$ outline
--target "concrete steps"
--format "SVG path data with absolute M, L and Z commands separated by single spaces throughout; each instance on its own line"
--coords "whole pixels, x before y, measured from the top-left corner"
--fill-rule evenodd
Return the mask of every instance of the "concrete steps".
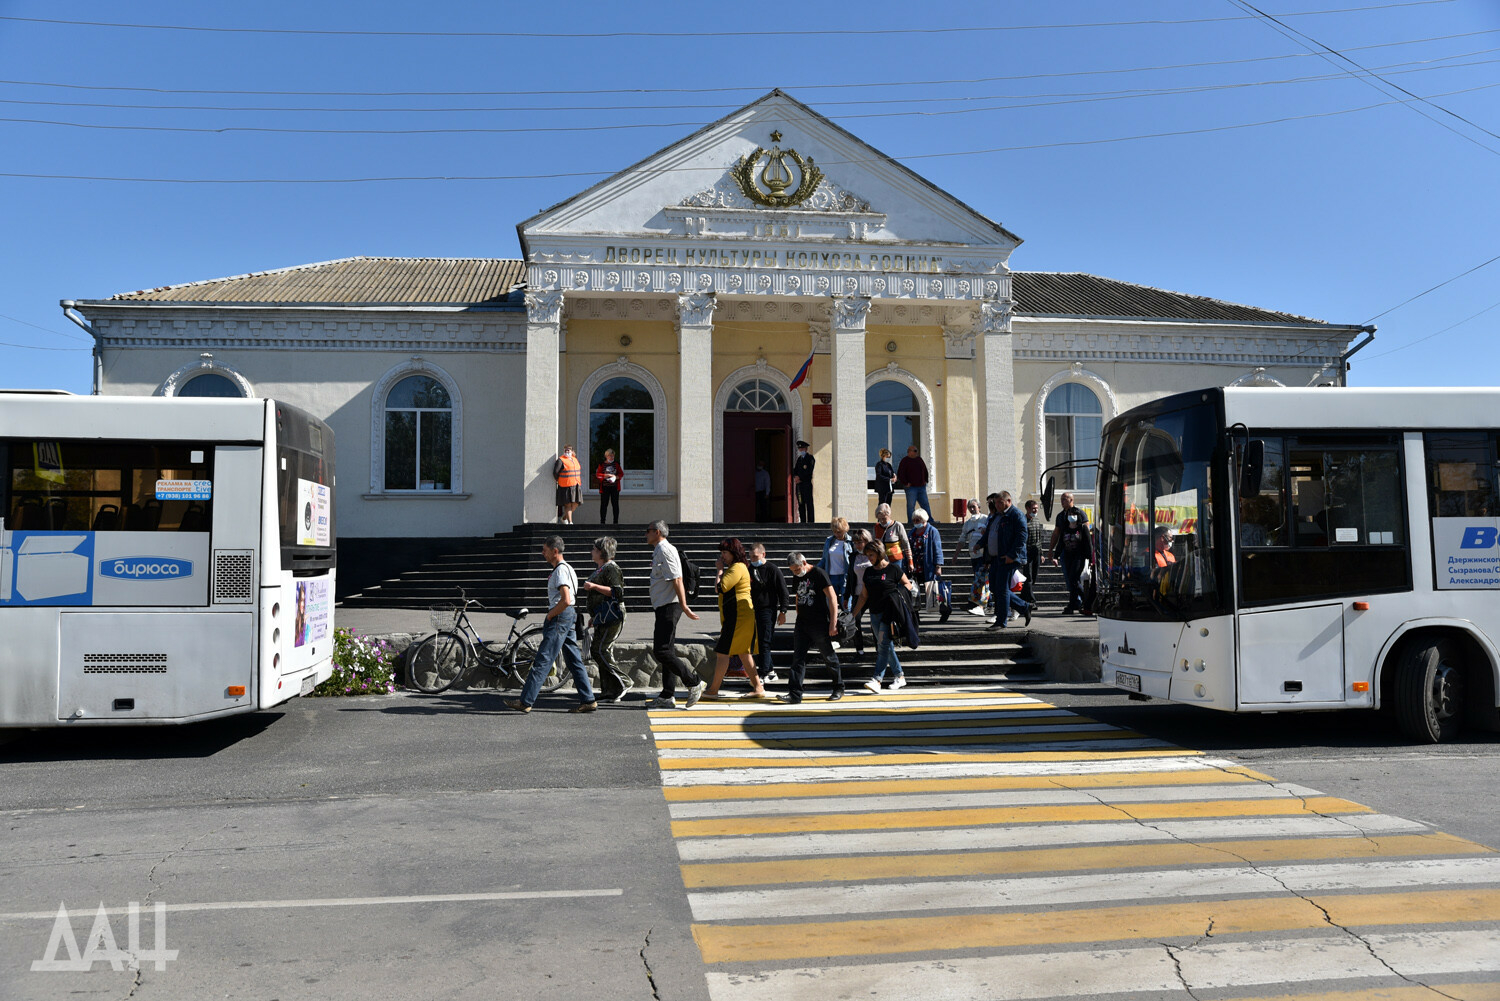
M 615 537 L 620 547 L 616 559 L 625 575 L 628 609 L 648 610 L 651 552 L 644 540 L 645 525 L 529 525 L 516 526 L 511 532 L 475 540 L 460 551 L 431 557 L 399 575 L 344 597 L 340 604 L 346 607 L 383 608 L 422 608 L 456 599 L 461 588 L 467 596 L 492 609 L 539 608 L 545 604 L 545 581 L 550 571 L 540 553 L 542 540 L 555 534 L 564 538 L 567 557 L 582 577 L 593 570 L 589 554 L 592 540 L 604 533 Z M 815 562 L 821 555 L 826 526 L 693 523 L 673 526 L 671 540 L 684 557 L 697 563 L 705 576 L 695 605 L 702 607 L 713 604 L 712 575 L 721 538 L 736 537 L 748 545 L 756 541 L 765 544 L 772 559 L 783 562 L 787 553 L 796 549 Z M 973 577 L 969 559 L 955 557 L 957 525 L 941 524 L 947 556 L 944 572 L 955 592 L 955 616 L 963 614 Z M 1058 570 L 1046 566 L 1033 588 L 1043 604 L 1065 600 Z

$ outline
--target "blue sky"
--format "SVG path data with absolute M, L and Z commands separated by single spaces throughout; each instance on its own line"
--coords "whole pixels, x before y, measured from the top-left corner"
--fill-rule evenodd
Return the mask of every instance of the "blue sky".
M 1259 0 L 1281 28 L 1233 0 L 976 4 L 602 4 L 264 2 L 246 5 L 0 1 L 0 269 L 0 386 L 90 388 L 85 335 L 62 317 L 56 302 L 354 255 L 516 256 L 515 223 L 779 86 L 1025 238 L 1011 264 L 1026 270 L 1077 270 L 1381 329 L 1350 372 L 1352 385 L 1493 385 L 1500 354 L 1500 263 L 1454 278 L 1500 254 L 1500 51 L 1500 2 L 1468 0 L 1397 4 L 1372 0 Z M 1307 54 L 1320 42 L 1385 79 L 1357 79 L 1344 60 Z M 163 25 L 170 29 L 39 22 L 25 18 Z M 505 177 L 348 183 L 353 177 Z M 1452 278 L 1446 286 L 1392 311 L 1402 301 Z M 184 183 L 271 179 L 300 183 Z

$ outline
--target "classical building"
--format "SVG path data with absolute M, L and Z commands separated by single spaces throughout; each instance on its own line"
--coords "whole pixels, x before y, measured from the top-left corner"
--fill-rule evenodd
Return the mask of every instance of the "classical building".
M 1169 393 L 1217 384 L 1304 385 L 1337 379 L 1357 327 L 1082 274 L 1014 271 L 1010 260 L 1020 238 L 782 92 L 775 92 L 518 225 L 521 260 L 354 258 L 146 290 L 72 304 L 96 333 L 98 391 L 117 394 L 273 396 L 322 415 L 338 435 L 338 525 L 343 538 L 472 537 L 555 517 L 552 461 L 563 443 L 575 444 L 589 473 L 607 446 L 617 449 L 626 468 L 623 520 L 752 521 L 755 461 L 772 471 L 778 518 L 791 511 L 788 469 L 795 439 L 811 442 L 818 516 L 871 517 L 870 477 L 877 450 L 917 445 L 931 469 L 930 503 L 944 521 L 954 501 L 1002 488 L 1030 495 L 1043 467 L 1095 450 L 1102 423 L 1129 406 Z M 1061 476 L 1089 502 L 1093 475 L 1086 470 Z

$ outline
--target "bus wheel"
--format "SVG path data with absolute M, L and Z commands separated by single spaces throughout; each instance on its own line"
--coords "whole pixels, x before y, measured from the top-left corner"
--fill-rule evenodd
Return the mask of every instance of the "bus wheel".
M 1451 644 L 1432 639 L 1416 641 L 1406 649 L 1397 665 L 1395 709 L 1398 725 L 1407 736 L 1424 743 L 1435 743 L 1453 739 L 1459 733 L 1464 716 L 1465 682 L 1463 667 Z

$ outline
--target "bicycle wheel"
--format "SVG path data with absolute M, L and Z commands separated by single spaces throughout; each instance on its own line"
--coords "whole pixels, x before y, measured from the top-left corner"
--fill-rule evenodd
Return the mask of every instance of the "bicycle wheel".
M 438 694 L 450 688 L 465 672 L 473 655 L 467 639 L 458 633 L 444 631 L 431 635 L 419 642 L 412 652 L 409 661 L 408 675 L 413 688 L 427 694 Z
M 511 645 L 507 658 L 511 687 L 519 688 L 523 687 L 530 672 L 535 655 L 541 644 L 543 627 L 538 624 L 522 631 Z M 562 685 L 567 676 L 559 654 L 540 689 L 542 693 L 552 692 Z

